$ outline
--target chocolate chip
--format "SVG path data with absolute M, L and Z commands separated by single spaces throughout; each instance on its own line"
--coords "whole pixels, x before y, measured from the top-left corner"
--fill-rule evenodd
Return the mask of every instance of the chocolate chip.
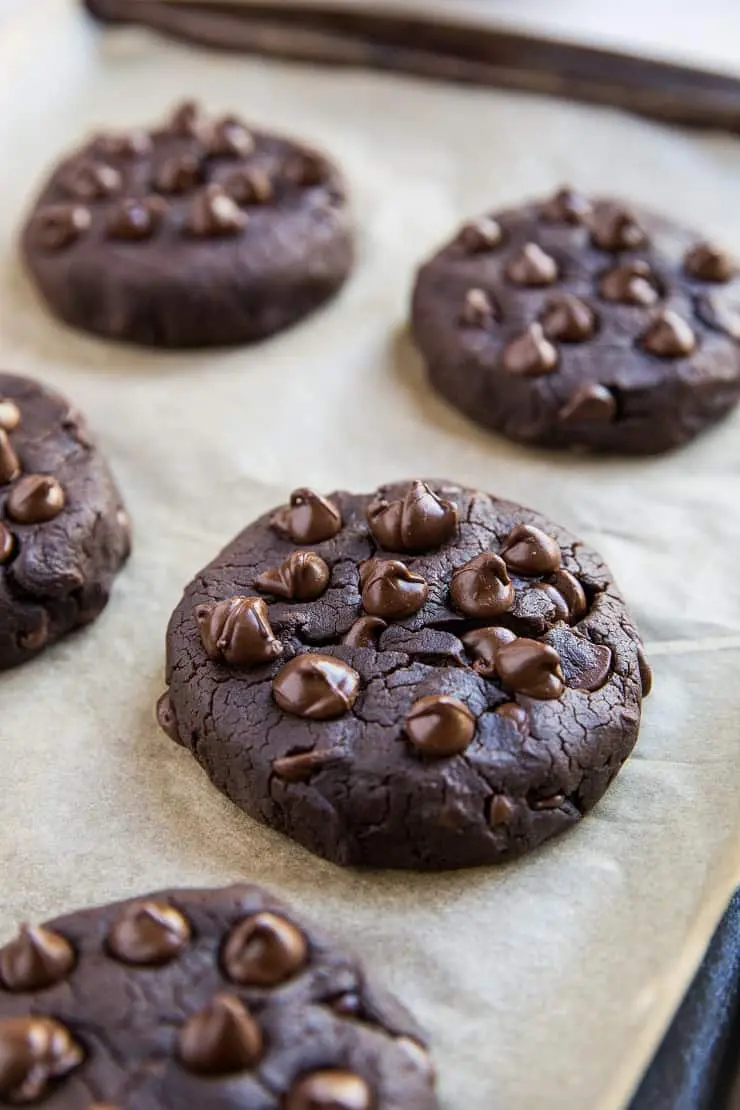
M 337 1014 L 343 1017 L 347 1017 L 352 1018 L 361 1016 L 363 1011 L 363 1006 L 362 1001 L 359 995 L 356 991 L 345 991 L 326 1000 L 326 1004 Z
M 496 677 L 496 660 L 499 650 L 516 640 L 516 635 L 511 630 L 501 627 L 494 626 L 480 629 L 475 629 L 463 635 L 462 642 L 473 661 L 472 665 L 474 670 L 483 677 L 489 678 Z
M 160 198 L 151 197 L 142 199 L 125 199 L 114 210 L 108 224 L 107 233 L 109 238 L 127 241 L 143 241 L 151 238 L 161 223 L 166 208 Z
M 534 525 L 520 524 L 514 527 L 502 545 L 501 554 L 508 567 L 517 573 L 526 576 L 534 576 L 554 573 L 560 567 L 561 557 L 558 542 Z
M 40 209 L 33 222 L 33 237 L 36 244 L 46 250 L 55 251 L 71 245 L 91 227 L 91 216 L 88 209 L 79 205 L 58 204 Z
M 330 570 L 325 561 L 316 552 L 293 552 L 280 566 L 268 570 L 256 579 L 255 585 L 260 591 L 290 600 L 314 600 L 321 596 L 325 591 L 329 582 Z
M 496 322 L 496 315 L 492 302 L 483 289 L 473 288 L 467 291 L 461 315 L 461 323 L 473 327 L 487 327 Z
M 613 252 L 635 249 L 644 246 L 647 241 L 647 236 L 629 210 L 613 203 L 605 202 L 596 206 L 589 221 L 592 241 L 598 248 Z
M 65 508 L 66 500 L 64 489 L 56 479 L 45 475 L 33 474 L 22 477 L 11 491 L 7 499 L 6 510 L 9 517 L 16 522 L 25 525 L 44 523 L 53 519 Z
M 21 466 L 17 455 L 10 441 L 6 431 L 0 428 L 0 486 L 7 484 L 18 478 L 21 472 Z
M 4 523 L 0 521 L 0 566 L 10 560 L 13 554 L 15 547 L 15 539 L 12 533 Z
M 0 429 L 9 432 L 14 431 L 20 423 L 21 417 L 20 409 L 15 402 L 9 399 L 0 398 Z
M 510 610 L 513 606 L 515 598 L 515 591 L 503 559 L 492 553 L 484 553 L 475 557 L 453 573 L 450 589 L 451 598 L 455 608 L 468 617 L 477 618 L 488 618 Z
M 360 568 L 363 608 L 370 614 L 388 620 L 398 620 L 413 615 L 425 604 L 428 594 L 428 584 L 422 576 L 412 571 L 403 563 L 397 560 L 372 559 L 362 564 Z
M 236 235 L 243 230 L 247 222 L 247 216 L 220 185 L 207 185 L 194 198 L 190 207 L 188 218 L 188 227 L 191 233 L 197 237 L 212 238 Z
M 456 698 L 445 695 L 435 694 L 421 698 L 414 703 L 405 719 L 405 734 L 416 751 L 429 757 L 440 758 L 455 755 L 465 750 L 473 740 L 476 724 L 475 717 L 468 707 Z
M 634 260 L 610 270 L 603 275 L 599 284 L 599 292 L 604 299 L 615 302 L 647 307 L 656 303 L 661 295 L 657 280 L 648 263 L 641 260 Z
M 528 737 L 530 732 L 529 725 L 529 716 L 526 710 L 515 702 L 506 702 L 496 708 L 495 712 L 499 717 L 511 722 L 521 736 Z
M 157 722 L 166 735 L 176 743 L 182 744 L 182 740 L 179 732 L 177 720 L 168 690 L 158 699 L 156 710 Z
M 188 1070 L 204 1075 L 219 1076 L 242 1071 L 253 1067 L 262 1055 L 263 1043 L 261 1031 L 255 1020 L 238 998 L 225 992 L 217 993 L 205 1008 L 190 1016 L 180 1030 L 178 1050 L 180 1060 Z
M 433 1079 L 435 1076 L 435 1070 L 427 1050 L 421 1043 L 412 1037 L 404 1036 L 400 1036 L 395 1038 L 395 1044 L 398 1048 L 402 1049 L 415 1067 Z
M 51 1081 L 63 1078 L 82 1063 L 85 1054 L 65 1026 L 50 1017 L 35 1016 L 0 1019 L 0 1097 L 12 1103 L 30 1103 L 45 1094 Z
M 272 685 L 273 696 L 279 707 L 288 713 L 301 717 L 319 720 L 332 719 L 343 715 L 354 705 L 359 689 L 360 675 L 342 660 L 320 653 L 307 653 L 295 657 L 281 669 L 274 679 Z
M 583 342 L 592 337 L 596 330 L 596 317 L 591 308 L 581 299 L 571 294 L 562 294 L 549 300 L 539 318 L 544 332 L 548 339 L 571 343 Z
M 228 195 L 240 206 L 267 204 L 273 199 L 274 194 L 272 184 L 268 175 L 264 170 L 256 167 L 235 172 L 223 182 L 223 186 Z
M 298 544 L 315 544 L 331 539 L 340 532 L 343 524 L 341 514 L 334 504 L 311 489 L 301 488 L 291 493 L 289 506 L 278 511 L 271 519 L 271 526 L 280 534 Z
M 138 966 L 160 966 L 170 962 L 185 949 L 191 939 L 191 928 L 183 914 L 167 903 L 148 900 L 130 904 L 121 912 L 110 928 L 107 938 L 107 950 L 122 963 Z
M 516 807 L 510 798 L 502 794 L 496 794 L 490 799 L 488 813 L 488 822 L 491 827 L 502 826 L 507 826 L 511 824 L 516 814 Z
M 270 624 L 267 606 L 262 598 L 237 596 L 215 603 L 204 603 L 195 607 L 194 614 L 206 653 L 212 661 L 224 662 L 232 666 L 255 666 L 271 662 L 283 653 L 283 645 L 275 636 Z
M 567 685 L 572 688 L 590 692 L 600 689 L 608 680 L 612 665 L 612 650 L 606 645 L 593 643 L 584 637 L 571 636 L 561 644 L 560 658 Z
M 546 337 L 540 323 L 532 323 L 526 330 L 507 344 L 501 353 L 501 365 L 508 372 L 527 377 L 535 377 L 550 373 L 556 368 L 558 361 L 558 353 L 553 344 Z
M 594 383 L 587 383 L 578 387 L 558 413 L 558 421 L 564 424 L 579 423 L 584 421 L 591 422 L 610 422 L 617 416 L 617 405 L 615 397 L 607 387 Z
M 113 133 L 104 134 L 98 137 L 96 144 L 101 153 L 109 157 L 126 159 L 147 155 L 152 149 L 153 143 L 150 135 L 142 130 L 134 130 L 129 132 L 117 134 Z
M 289 782 L 307 782 L 316 774 L 325 769 L 329 764 L 337 762 L 341 758 L 342 752 L 336 749 L 315 749 L 279 758 L 273 762 L 272 769 L 275 775 L 279 778 Z
M 18 936 L 0 950 L 0 985 L 10 992 L 41 991 L 64 980 L 75 965 L 75 953 L 69 941 L 58 933 L 41 927 L 22 925 Z
M 670 359 L 685 357 L 692 353 L 696 345 L 696 338 L 691 328 L 683 318 L 671 310 L 666 310 L 657 316 L 640 338 L 639 343 L 648 352 L 659 357 Z
M 365 616 L 358 618 L 341 640 L 341 644 L 355 648 L 371 648 L 376 646 L 378 638 L 388 626 L 386 621 L 376 616 Z
M 374 537 L 386 550 L 416 552 L 439 547 L 453 538 L 458 532 L 459 516 L 457 506 L 452 502 L 439 497 L 427 484 L 419 480 L 414 480 L 404 497 L 389 502 L 382 497 L 371 502 L 367 510 L 368 525 Z
M 736 274 L 736 267 L 732 257 L 725 251 L 708 242 L 701 242 L 688 250 L 684 258 L 684 267 L 687 273 L 698 280 L 715 283 L 726 283 Z
M 520 248 L 509 260 L 506 267 L 506 274 L 509 280 L 515 284 L 528 287 L 535 287 L 546 286 L 554 283 L 558 276 L 558 267 L 556 261 L 541 248 L 537 243 L 529 242 Z
M 214 124 L 210 131 L 207 144 L 209 154 L 222 157 L 244 157 L 252 152 L 255 147 L 255 142 L 253 137 L 244 125 L 234 117 L 227 117 Z
M 574 623 L 582 617 L 587 611 L 587 600 L 584 590 L 577 578 L 561 567 L 547 582 L 537 582 L 534 587 L 544 590 L 555 606 L 558 619 Z
M 637 649 L 638 663 L 642 694 L 643 698 L 647 697 L 651 693 L 653 684 L 653 674 L 652 669 L 646 658 L 642 645 L 640 644 Z
M 232 981 L 244 986 L 273 987 L 286 982 L 303 969 L 308 961 L 308 944 L 302 932 L 287 919 L 273 912 L 265 911 L 244 918 L 234 925 L 224 943 L 221 955 L 221 962 L 225 975 Z
M 154 175 L 154 188 L 162 193 L 180 195 L 191 191 L 201 183 L 203 176 L 203 168 L 200 158 L 193 154 L 186 154 L 166 159 Z
M 501 226 L 495 219 L 488 217 L 483 217 L 466 222 L 459 231 L 458 241 L 466 254 L 476 254 L 493 250 L 501 244 L 503 236 Z
M 173 134 L 178 136 L 199 138 L 208 126 L 208 120 L 204 111 L 197 101 L 190 99 L 182 102 L 172 112 L 168 125 L 168 130 Z
M 538 796 L 537 795 L 530 797 L 529 802 L 530 807 L 536 811 L 542 811 L 553 810 L 561 807 L 564 803 L 566 799 L 564 794 L 559 792 L 554 794 Z
M 373 1103 L 372 1093 L 366 1082 L 359 1076 L 352 1072 L 341 1070 L 323 1070 L 310 1073 L 297 1081 L 286 1095 L 285 1110 L 371 1110 Z
M 113 195 L 120 190 L 122 183 L 121 173 L 113 167 L 103 163 L 88 161 L 77 165 L 64 176 L 64 188 L 74 198 L 87 201 L 102 199 Z
M 32 629 L 24 632 L 18 636 L 18 644 L 25 651 L 34 652 L 38 651 L 48 643 L 50 628 L 50 619 L 48 613 L 44 610 L 39 611 L 39 617 L 37 625 Z
M 555 699 L 560 697 L 564 690 L 564 678 L 557 651 L 550 646 L 524 637 L 518 637 L 514 641 L 499 648 L 496 654 L 495 664 L 497 674 L 504 686 L 513 692 L 536 699 Z
M 582 194 L 572 189 L 565 187 L 557 191 L 540 209 L 540 217 L 549 222 L 558 222 L 576 225 L 583 224 L 591 212 L 591 205 L 588 199 Z

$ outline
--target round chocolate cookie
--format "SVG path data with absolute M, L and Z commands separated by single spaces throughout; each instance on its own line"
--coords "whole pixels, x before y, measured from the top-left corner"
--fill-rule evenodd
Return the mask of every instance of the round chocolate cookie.
M 57 167 L 47 182 L 22 233 L 23 250 L 28 264 L 51 310 L 71 325 L 110 338 L 170 348 L 228 345 L 256 341 L 294 323 L 332 296 L 346 279 L 352 263 L 352 237 L 342 181 L 334 164 L 315 150 L 248 127 L 234 115 L 210 119 L 196 103 L 186 102 L 158 130 L 98 135 Z
M 425 358 L 430 379 L 441 394 L 473 420 L 524 443 L 640 454 L 660 453 L 684 443 L 727 413 L 740 398 L 740 278 L 729 255 L 671 221 L 612 201 L 592 200 L 566 188 L 545 202 L 482 217 L 465 224 L 452 241 L 420 269 L 413 297 L 412 320 L 414 335 Z
M 371 985 L 358 961 L 335 947 L 269 894 L 255 886 L 238 885 L 219 891 L 169 891 L 65 916 L 40 927 L 24 926 L 0 951 L 0 1105 L 34 1105 L 56 1110 L 363 1110 L 435 1110 L 433 1070 L 423 1037 L 411 1016 L 392 998 Z
M 327 499 L 308 489 L 295 490 L 287 506 L 247 527 L 188 587 L 170 622 L 167 639 L 167 691 L 158 704 L 159 722 L 171 738 L 189 748 L 215 784 L 243 809 L 336 863 L 411 868 L 451 868 L 500 861 L 520 854 L 577 822 L 599 799 L 633 748 L 650 679 L 637 633 L 608 570 L 595 552 L 537 513 L 449 483 L 416 481 L 382 488 L 372 495 L 333 494 Z
M 0 670 L 24 662 L 74 628 L 92 622 L 107 604 L 112 581 L 130 553 L 130 525 L 112 476 L 81 415 L 62 396 L 27 378 L 0 373 Z

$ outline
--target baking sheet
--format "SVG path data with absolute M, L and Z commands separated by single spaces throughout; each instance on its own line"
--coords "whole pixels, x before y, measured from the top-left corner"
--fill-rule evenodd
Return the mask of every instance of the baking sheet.
M 614 1110 L 623 1106 L 678 1001 L 740 872 L 739 717 L 740 617 L 738 489 L 740 416 L 678 454 L 657 460 L 594 461 L 522 449 L 475 429 L 429 393 L 402 326 L 414 264 L 467 214 L 551 189 L 563 180 L 628 195 L 700 224 L 740 252 L 737 194 L 740 146 L 728 138 L 684 134 L 604 110 L 360 72 L 331 71 L 198 52 L 134 31 L 101 36 L 69 0 L 44 0 L 0 31 L 0 357 L 5 367 L 38 376 L 73 396 L 99 431 L 135 521 L 135 553 L 102 620 L 25 667 L 0 677 L 0 937 L 10 935 L 18 918 L 40 919 L 69 908 L 164 886 L 255 879 L 275 888 L 355 945 L 432 1032 L 445 1110 Z M 250 820 L 214 791 L 192 759 L 156 730 L 152 705 L 163 688 L 163 630 L 183 584 L 244 524 L 301 484 L 369 490 L 381 481 L 432 473 L 479 486 L 541 509 L 594 544 L 609 560 L 645 635 L 656 676 L 637 751 L 596 812 L 571 833 L 515 865 L 439 876 L 340 871 Z M 360 231 L 358 270 L 337 302 L 302 326 L 255 349 L 199 355 L 151 354 L 77 336 L 46 317 L 16 261 L 14 239 L 22 213 L 44 170 L 89 128 L 152 121 L 185 93 L 322 144 L 340 158 L 350 178 Z

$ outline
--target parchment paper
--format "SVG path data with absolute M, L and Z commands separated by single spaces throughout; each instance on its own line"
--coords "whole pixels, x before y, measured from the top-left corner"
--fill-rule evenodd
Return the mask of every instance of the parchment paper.
M 623 1106 L 692 972 L 740 872 L 739 739 L 740 598 L 738 496 L 740 418 L 736 417 L 677 455 L 653 460 L 597 461 L 521 449 L 471 427 L 431 394 L 402 329 L 413 268 L 466 214 L 549 190 L 565 179 L 633 197 L 696 222 L 740 251 L 740 147 L 730 139 L 682 134 L 599 109 L 358 72 L 336 72 L 213 55 L 164 43 L 139 32 L 100 36 L 68 0 L 44 0 L 0 33 L 0 197 L 0 356 L 5 367 L 37 375 L 66 391 L 86 410 L 113 464 L 135 523 L 135 553 L 106 614 L 95 626 L 0 680 L 0 936 L 10 935 L 17 921 L 171 884 L 222 883 L 245 878 L 267 882 L 350 941 L 431 1029 L 446 1110 L 612 1110 Z M 542 509 L 595 545 L 609 560 L 645 635 L 657 676 L 637 751 L 597 811 L 570 834 L 514 866 L 440 875 L 358 873 L 338 870 L 249 819 L 216 793 L 192 760 L 157 731 L 151 707 L 162 689 L 164 626 L 186 580 L 247 521 L 281 500 L 297 484 L 368 489 L 380 481 L 431 473 L 470 483 Z M 292 332 L 251 350 L 201 355 L 157 355 L 86 339 L 52 322 L 36 299 L 15 258 L 14 239 L 24 207 L 49 164 L 89 128 L 152 121 L 184 93 L 320 143 L 342 160 L 351 182 L 361 239 L 357 272 L 336 304 Z

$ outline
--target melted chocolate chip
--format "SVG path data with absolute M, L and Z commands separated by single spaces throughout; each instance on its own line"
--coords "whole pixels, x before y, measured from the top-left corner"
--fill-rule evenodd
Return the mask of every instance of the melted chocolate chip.
M 215 1076 L 226 1075 L 252 1068 L 262 1056 L 263 1043 L 261 1031 L 255 1020 L 238 998 L 225 992 L 219 992 L 205 1008 L 189 1017 L 179 1032 L 179 1057 L 186 1068 L 199 1074 Z
M 326 1000 L 326 1004 L 337 1014 L 343 1017 L 354 1018 L 361 1017 L 363 1013 L 363 1004 L 359 994 L 355 991 L 345 991 L 340 994 L 332 997 Z
M 604 299 L 615 302 L 647 307 L 655 304 L 660 296 L 658 281 L 647 262 L 640 260 L 634 260 L 610 270 L 603 275 L 599 284 L 599 292 Z
M 466 616 L 474 618 L 488 618 L 510 610 L 513 606 L 515 598 L 515 591 L 503 559 L 492 553 L 484 553 L 475 557 L 453 573 L 450 589 L 451 598 L 455 608 Z
M 206 114 L 197 101 L 190 99 L 182 102 L 172 112 L 168 125 L 168 130 L 173 134 L 178 136 L 199 138 L 208 126 L 208 120 Z
M 17 523 L 27 525 L 44 523 L 53 519 L 64 509 L 66 502 L 65 492 L 60 483 L 51 476 L 32 474 L 21 478 L 8 497 L 6 508 L 8 516 Z
M 397 560 L 372 559 L 362 564 L 360 568 L 363 607 L 367 613 L 388 620 L 399 620 L 414 614 L 425 604 L 428 594 L 428 584 L 422 576 L 412 571 L 403 563 Z
M 594 383 L 587 383 L 578 387 L 558 413 L 558 421 L 564 424 L 587 422 L 609 422 L 616 418 L 617 412 L 617 405 L 615 397 L 607 387 Z
M 516 814 L 516 807 L 510 798 L 502 794 L 497 794 L 490 799 L 488 813 L 488 822 L 491 827 L 510 825 L 514 819 Z
M 541 218 L 549 222 L 558 222 L 576 225 L 583 224 L 591 212 L 591 204 L 585 196 L 572 189 L 565 187 L 557 191 L 540 209 Z
M 643 349 L 654 355 L 662 358 L 671 359 L 685 357 L 692 353 L 696 345 L 696 338 L 691 328 L 685 320 L 676 313 L 670 310 L 666 310 L 657 316 L 640 338 L 639 342 Z
M 235 117 L 229 116 L 215 123 L 211 129 L 208 139 L 208 150 L 211 155 L 221 157 L 244 157 L 252 152 L 255 147 L 255 142 L 253 137 L 246 127 Z
M 17 404 L 12 400 L 5 398 L 0 398 L 0 429 L 8 432 L 12 432 L 19 426 L 21 418 L 20 410 Z
M 96 142 L 97 147 L 101 153 L 108 157 L 126 159 L 144 156 L 150 152 L 153 145 L 151 137 L 148 133 L 142 130 L 135 130 L 125 133 L 109 133 L 99 136 Z
M 343 661 L 320 653 L 307 653 L 295 657 L 283 667 L 273 680 L 272 689 L 274 699 L 283 711 L 301 717 L 319 720 L 331 719 L 344 715 L 353 705 L 359 691 L 360 675 Z
M 186 947 L 191 937 L 190 925 L 182 913 L 166 902 L 142 901 L 127 906 L 113 923 L 108 933 L 107 944 L 108 951 L 121 962 L 136 966 L 161 966 L 176 958 Z
M 126 241 L 142 241 L 150 239 L 161 224 L 166 208 L 160 198 L 151 197 L 142 199 L 128 199 L 121 201 L 112 214 L 107 228 L 108 238 Z
M 557 638 L 557 648 L 565 681 L 570 688 L 593 692 L 601 688 L 609 678 L 612 666 L 612 651 L 607 645 L 594 643 L 584 637 L 569 633 Z
M 9 439 L 7 432 L 0 428 L 0 486 L 7 484 L 18 478 L 21 472 L 21 466 L 17 455 Z
M 471 288 L 466 294 L 461 316 L 461 322 L 471 327 L 485 328 L 490 326 L 496 322 L 496 313 L 489 297 L 484 290 L 477 288 Z
M 517 573 L 526 576 L 533 576 L 554 573 L 560 566 L 561 558 L 560 549 L 557 541 L 533 525 L 519 524 L 512 529 L 502 546 L 501 554 L 508 567 Z
M 532 323 L 526 330 L 507 344 L 501 353 L 501 366 L 508 372 L 528 377 L 535 377 L 553 372 L 558 364 L 558 352 L 545 335 L 542 326 L 538 323 Z
M 653 674 L 652 669 L 646 658 L 642 645 L 640 644 L 637 649 L 639 672 L 641 683 L 642 695 L 645 699 L 651 693 L 653 684 Z
M 11 531 L 4 523 L 0 521 L 0 566 L 10 560 L 14 552 L 15 546 L 15 539 Z
M 245 918 L 234 925 L 224 943 L 221 955 L 221 962 L 225 975 L 232 981 L 244 986 L 273 987 L 285 982 L 303 970 L 308 961 L 309 953 L 307 940 L 301 931 L 287 919 L 273 912 L 264 911 Z
M 428 757 L 439 758 L 455 755 L 465 750 L 471 742 L 475 733 L 476 719 L 472 712 L 457 698 L 436 694 L 424 697 L 415 702 L 405 719 L 405 735 L 416 751 Z
M 18 638 L 19 646 L 25 651 L 34 652 L 38 651 L 48 642 L 50 627 L 50 619 L 48 613 L 42 610 L 39 615 L 38 624 L 33 629 L 23 632 Z
M 556 261 L 549 255 L 536 243 L 531 242 L 526 244 L 509 259 L 506 268 L 506 275 L 512 283 L 527 287 L 538 287 L 553 284 L 558 278 L 558 267 Z
M 458 242 L 466 254 L 476 254 L 493 250 L 501 244 L 503 236 L 501 225 L 494 219 L 487 216 L 469 221 L 463 225 L 458 236 Z
M 311 489 L 301 488 L 291 493 L 289 506 L 278 511 L 271 519 L 271 526 L 280 534 L 298 544 L 311 545 L 331 539 L 340 532 L 343 524 L 341 514 L 334 504 Z
M 689 249 L 684 258 L 684 269 L 690 276 L 702 281 L 717 283 L 727 283 L 735 275 L 736 267 L 732 257 L 725 251 L 708 242 L 702 242 Z
M 590 220 L 591 239 L 598 248 L 612 252 L 636 249 L 645 245 L 647 237 L 631 212 L 621 206 L 606 202 L 596 206 Z
M 39 927 L 23 925 L 17 937 L 0 950 L 0 985 L 10 992 L 40 991 L 64 980 L 75 965 L 75 953 L 69 941 L 58 933 Z
M 154 186 L 159 192 L 170 195 L 180 195 L 191 191 L 201 183 L 203 175 L 203 169 L 200 158 L 193 154 L 187 154 L 169 158 L 159 167 L 154 176 Z
M 583 342 L 592 337 L 596 330 L 596 317 L 591 308 L 581 299 L 571 294 L 562 294 L 549 300 L 540 317 L 543 332 L 548 339 L 569 343 Z
M 526 710 L 515 702 L 507 702 L 496 708 L 495 712 L 499 717 L 511 722 L 521 736 L 525 737 L 529 736 L 529 716 Z
M 156 710 L 157 722 L 166 735 L 176 743 L 183 744 L 179 731 L 176 715 L 170 697 L 169 691 L 165 691 L 158 700 Z
M 255 666 L 271 662 L 282 654 L 283 646 L 274 634 L 269 621 L 267 605 L 260 597 L 233 597 L 217 603 L 204 603 L 195 607 L 194 614 L 207 655 L 214 661 L 224 662 L 232 666 Z
M 554 794 L 544 795 L 534 795 L 529 798 L 529 804 L 532 809 L 536 811 L 546 811 L 560 808 L 564 803 L 566 799 L 563 793 L 559 792 Z
M 323 1070 L 310 1073 L 296 1082 L 287 1094 L 284 1110 L 371 1110 L 373 1103 L 372 1093 L 367 1083 L 359 1076 L 352 1072 L 341 1070 Z
M 195 196 L 190 207 L 188 218 L 188 228 L 193 235 L 204 238 L 213 238 L 237 235 L 243 230 L 247 222 L 247 216 L 220 185 L 207 185 Z
M 537 699 L 555 699 L 560 697 L 564 690 L 564 679 L 557 651 L 550 646 L 524 637 L 518 637 L 514 641 L 499 648 L 496 654 L 495 664 L 497 675 L 505 687 L 515 693 Z
M 257 205 L 267 204 L 273 199 L 274 193 L 270 178 L 264 170 L 255 167 L 243 170 L 234 173 L 224 181 L 223 186 L 228 195 L 240 206 Z
M 51 251 L 59 250 L 72 245 L 79 237 L 89 230 L 91 223 L 91 216 L 88 209 L 79 205 L 59 204 L 42 208 L 37 214 L 33 222 L 33 237 L 36 244 L 43 249 Z
M 588 606 L 586 595 L 578 579 L 565 569 L 561 568 L 550 577 L 548 581 L 535 583 L 535 588 L 543 589 L 554 603 L 558 618 L 569 623 L 574 623 L 585 615 Z
M 45 1094 L 51 1081 L 62 1079 L 82 1063 L 85 1054 L 65 1026 L 50 1017 L 36 1016 L 32 1017 L 0 1018 L 0 1097 L 12 1103 L 31 1103 Z
M 307 782 L 316 774 L 325 769 L 329 764 L 336 763 L 341 757 L 341 751 L 333 749 L 314 749 L 312 750 L 278 758 L 273 762 L 272 769 L 274 774 L 279 778 L 289 782 Z
M 374 648 L 381 634 L 388 626 L 386 621 L 376 616 L 364 616 L 357 619 L 341 640 L 341 644 L 355 648 Z
M 367 511 L 368 525 L 374 537 L 386 550 L 395 551 L 418 552 L 440 547 L 457 535 L 459 520 L 458 508 L 455 504 L 438 496 L 427 484 L 417 479 L 410 484 L 404 497 L 390 502 L 380 497 L 369 504 Z
M 263 573 L 255 582 L 256 589 L 289 600 L 314 600 L 321 596 L 325 591 L 329 582 L 330 572 L 328 565 L 321 557 L 312 552 L 293 552 L 282 564 Z
M 494 626 L 470 631 L 461 638 L 466 650 L 471 657 L 473 669 L 483 677 L 490 678 L 496 675 L 496 661 L 499 650 L 516 640 L 516 635 L 509 629 Z
M 122 183 L 121 173 L 113 167 L 106 164 L 92 161 L 86 161 L 74 167 L 64 178 L 64 188 L 70 196 L 76 199 L 87 201 L 99 200 L 111 196 L 120 191 Z

